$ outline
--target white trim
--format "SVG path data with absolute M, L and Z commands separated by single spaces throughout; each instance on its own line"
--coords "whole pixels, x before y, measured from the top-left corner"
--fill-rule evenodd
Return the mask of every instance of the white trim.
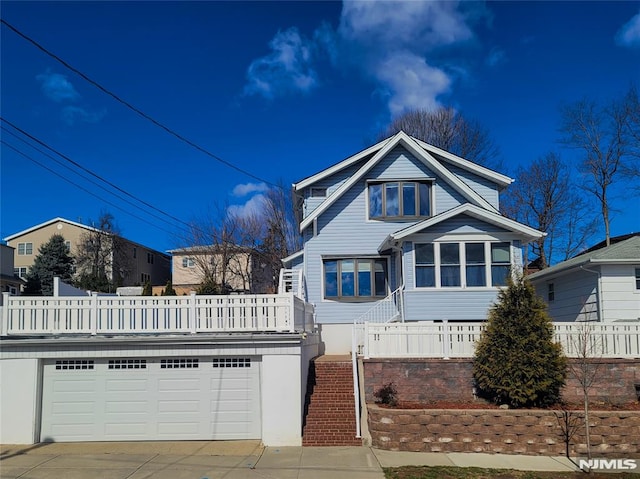
M 62 222 L 94 232 L 99 232 L 100 230 L 90 226 L 85 225 L 75 222 L 59 217 L 57 217 L 24 230 L 4 238 L 7 242 L 34 231 L 58 222 Z
M 434 158 L 405 133 L 401 131 L 395 135 L 369 160 L 353 175 L 338 188 L 308 216 L 300 224 L 300 232 L 310 225 L 314 219 L 323 213 L 357 182 L 396 146 L 401 145 L 405 147 L 431 170 L 436 173 L 456 190 L 479 208 L 497 213 L 496 209 L 487 201 L 454 174 L 444 167 Z
M 354 164 L 383 146 L 385 142 L 389 141 L 392 137 L 385 139 L 338 163 L 322 171 L 302 180 L 299 182 L 293 184 L 294 191 L 299 191 L 309 186 L 314 183 L 330 176 L 341 170 Z
M 302 249 L 286 257 L 281 259 L 281 263 L 285 264 L 299 257 L 304 255 L 304 249 Z
M 458 206 L 438 215 L 424 220 L 389 235 L 383 244 L 391 240 L 401 240 L 411 235 L 416 234 L 425 229 L 452 218 L 461 214 L 467 214 L 480 220 L 485 221 L 512 231 L 520 233 L 533 239 L 546 235 L 547 234 L 498 214 L 481 208 L 471 204 L 467 203 Z
M 513 178 L 507 176 L 453 154 L 435 146 L 418 139 L 419 138 L 412 137 L 420 146 L 443 157 L 443 159 L 467 171 L 477 174 L 477 175 L 495 182 L 503 186 L 507 186 L 514 182 Z

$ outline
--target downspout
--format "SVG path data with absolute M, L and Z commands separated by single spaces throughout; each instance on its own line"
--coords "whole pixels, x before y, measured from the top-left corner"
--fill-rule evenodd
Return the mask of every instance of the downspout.
M 596 286 L 596 293 L 597 315 L 597 321 L 602 323 L 603 319 L 603 310 L 601 290 L 601 271 L 595 271 L 587 268 L 580 264 L 580 269 L 588 272 L 593 273 L 598 275 Z

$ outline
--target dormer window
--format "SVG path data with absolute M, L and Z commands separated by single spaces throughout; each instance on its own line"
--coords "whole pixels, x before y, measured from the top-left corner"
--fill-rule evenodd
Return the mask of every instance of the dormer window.
M 372 182 L 368 184 L 369 204 L 369 219 L 387 219 L 406 218 L 427 217 L 431 216 L 431 183 L 420 181 L 391 181 L 387 182 Z

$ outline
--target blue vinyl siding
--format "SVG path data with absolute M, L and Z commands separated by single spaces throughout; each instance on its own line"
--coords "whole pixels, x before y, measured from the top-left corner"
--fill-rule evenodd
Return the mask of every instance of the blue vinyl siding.
M 498 289 L 481 291 L 457 290 L 405 291 L 405 312 L 407 321 L 455 320 L 464 321 L 477 321 L 486 320 L 488 311 L 496 299 Z
M 323 256 L 346 257 L 379 257 L 378 248 L 389 234 L 414 224 L 415 220 L 368 220 L 367 180 L 417 180 L 423 178 L 433 179 L 434 216 L 469 201 L 403 147 L 396 147 L 333 204 L 317 218 L 317 235 L 313 237 L 313 226 L 304 231 L 305 245 L 305 277 L 309 301 L 315 304 L 317 322 L 321 324 L 350 323 L 373 307 L 376 301 L 346 302 L 324 299 L 324 287 Z M 404 281 L 407 289 L 405 293 L 407 320 L 485 320 L 488 308 L 497 296 L 497 288 L 475 289 L 414 289 L 413 238 L 408 238 L 408 242 L 404 243 L 403 268 Z M 494 238 L 505 237 L 513 238 L 513 233 L 466 215 L 462 215 L 429 228 L 427 232 L 432 236 L 441 234 L 460 235 L 460 242 L 468 235 L 488 234 Z M 482 194 L 486 193 L 490 202 L 497 205 L 497 189 L 481 178 L 461 170 L 456 172 L 463 181 L 478 188 Z M 328 195 L 363 165 L 361 163 L 313 185 L 328 188 Z M 394 252 L 388 252 L 388 293 L 397 288 Z
M 451 164 L 442 162 L 447 166 L 448 170 L 452 172 L 479 194 L 493 206 L 499 209 L 499 188 L 497 184 L 487 179 Z
M 482 221 L 478 219 L 462 214 L 433 226 L 428 229 L 429 233 L 437 234 L 454 233 L 462 234 L 477 233 L 508 233 L 505 229 Z

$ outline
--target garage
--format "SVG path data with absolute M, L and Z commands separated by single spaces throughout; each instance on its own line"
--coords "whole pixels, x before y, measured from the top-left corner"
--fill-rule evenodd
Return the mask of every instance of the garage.
M 260 357 L 167 357 L 156 358 L 55 359 L 43 361 L 41 432 L 40 441 L 45 442 L 155 440 L 212 440 L 261 439 Z

